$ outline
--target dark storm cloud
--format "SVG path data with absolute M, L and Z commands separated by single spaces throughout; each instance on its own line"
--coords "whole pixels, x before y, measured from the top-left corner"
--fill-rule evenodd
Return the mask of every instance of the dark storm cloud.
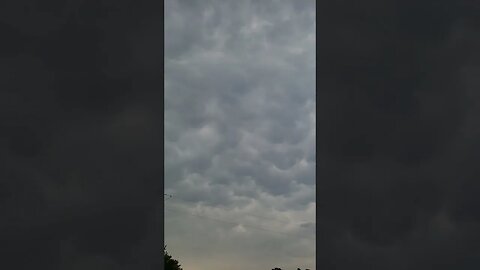
M 305 155 L 306 145 L 312 126 L 308 115 L 313 108 L 312 95 L 313 84 L 312 56 L 301 52 L 312 48 L 313 34 L 293 30 L 312 29 L 313 11 L 304 6 L 300 13 L 292 13 L 290 4 L 250 4 L 208 2 L 198 6 L 186 1 L 170 1 L 165 4 L 172 15 L 178 12 L 178 16 L 168 16 L 166 39 L 166 137 L 167 163 L 187 159 L 189 164 L 182 164 L 183 171 L 200 171 L 214 167 L 212 173 L 230 170 L 240 177 L 256 175 L 258 184 L 267 185 L 269 189 L 289 187 L 278 183 L 283 176 L 278 172 L 302 165 L 302 157 L 307 159 L 305 166 L 311 165 L 311 157 Z M 263 43 L 253 38 L 256 34 L 265 39 L 263 48 L 249 48 Z M 251 159 L 261 158 L 257 161 L 266 163 L 260 166 L 251 166 Z M 299 58 L 289 58 L 294 53 L 289 50 L 299 50 Z M 276 32 L 283 25 L 293 29 Z M 296 76 L 294 80 L 281 79 L 287 75 Z M 297 181 L 310 181 L 314 178 L 303 177 Z M 229 13 L 234 9 L 240 11 L 234 15 Z M 207 154 L 214 154 L 213 158 L 205 159 Z M 174 168 L 167 171 L 179 175 Z M 235 39 L 230 45 L 223 43 Z M 287 16 L 296 16 L 294 21 Z M 223 178 L 218 174 L 218 182 Z M 231 177 L 228 181 L 237 181 Z M 305 65 L 300 66 L 303 59 Z M 178 181 L 168 177 L 173 182 Z
M 479 236 L 478 200 L 476 195 L 479 191 L 476 148 L 478 144 L 478 108 L 475 91 L 478 85 L 478 36 L 478 20 L 471 10 L 478 10 L 478 5 L 463 1 L 448 3 L 444 1 L 372 1 L 357 3 L 343 1 L 328 5 L 319 5 L 318 23 L 317 102 L 318 167 L 317 220 L 318 266 L 333 269 L 470 269 L 478 264 Z
M 181 1 L 166 1 L 165 40 L 165 192 L 174 195 L 172 199 L 167 201 L 166 208 L 186 210 L 187 215 L 171 216 L 167 209 L 166 228 L 166 242 L 187 268 L 229 269 L 242 268 L 263 269 L 276 266 L 274 262 L 284 263 L 285 267 L 314 268 L 313 237 L 299 224 L 313 221 L 313 210 L 315 205 L 314 182 L 315 149 L 314 144 L 314 91 L 315 27 L 314 1 Z M 233 221 L 245 221 L 242 225 L 217 224 L 187 216 L 196 213 Z M 281 232 L 261 234 L 247 225 L 271 228 Z M 200 248 L 190 242 L 209 243 Z
M 156 206 L 161 194 L 161 174 L 159 166 L 161 159 L 161 94 L 149 89 L 159 89 L 158 78 L 160 63 L 159 48 L 148 47 L 145 43 L 161 44 L 155 36 L 159 35 L 156 7 L 140 2 L 134 4 L 106 1 L 91 3 L 76 1 L 52 4 L 17 1 L 2 4 L 0 26 L 4 33 L 2 45 L 0 108 L 0 211 L 2 218 L 0 229 L 1 256 L 2 268 L 15 269 L 147 269 L 162 262 Z M 149 61 L 143 61 L 150 55 Z

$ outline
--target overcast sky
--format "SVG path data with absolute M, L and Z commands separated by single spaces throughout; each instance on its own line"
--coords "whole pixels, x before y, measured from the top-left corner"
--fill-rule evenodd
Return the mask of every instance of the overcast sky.
M 286 269 L 306 268 L 315 269 L 315 1 L 196 1 L 166 0 L 165 8 L 165 192 L 174 196 L 166 200 L 165 225 L 165 241 L 168 251 L 188 270 L 213 269 L 271 269 L 275 267 Z
M 318 170 L 317 263 L 318 269 L 361 270 L 366 269 L 413 270 L 436 269 L 480 269 L 480 154 L 480 109 L 479 102 L 480 70 L 479 5 L 474 1 L 368 1 L 319 1 L 317 64 L 317 125 L 318 143 L 317 162 Z
M 158 75 L 162 67 L 161 48 L 162 17 L 156 1 L 85 1 L 81 0 L 52 2 L 20 0 L 5 2 L 0 10 L 0 27 L 2 34 L 2 47 L 0 57 L 0 269 L 100 269 L 131 270 L 159 268 L 162 263 L 160 231 L 157 203 L 161 201 L 161 188 L 162 132 L 161 79 Z

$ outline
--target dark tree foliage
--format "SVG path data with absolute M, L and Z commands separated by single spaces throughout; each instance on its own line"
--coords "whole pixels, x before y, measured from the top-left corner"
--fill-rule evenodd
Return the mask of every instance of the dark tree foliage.
M 181 267 L 181 266 L 177 260 L 173 259 L 171 255 L 166 251 L 166 245 L 164 248 L 164 260 L 165 270 L 183 270 Z

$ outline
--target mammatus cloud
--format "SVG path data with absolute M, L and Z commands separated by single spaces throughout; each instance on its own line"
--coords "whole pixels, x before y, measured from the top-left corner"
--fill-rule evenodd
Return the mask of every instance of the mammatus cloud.
M 288 267 L 315 268 L 314 233 L 310 222 L 314 222 L 315 196 L 315 100 L 315 1 L 205 1 L 201 2 L 172 0 L 165 3 L 165 192 L 175 196 L 166 202 L 166 243 L 187 269 L 245 269 L 270 269 L 277 265 Z

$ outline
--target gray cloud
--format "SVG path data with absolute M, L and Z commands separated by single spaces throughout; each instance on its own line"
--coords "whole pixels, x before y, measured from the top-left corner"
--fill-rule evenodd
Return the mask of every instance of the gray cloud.
M 256 218 L 249 225 L 270 228 L 275 225 L 277 233 L 259 233 L 249 226 L 225 227 L 186 215 L 171 218 L 167 215 L 166 242 L 187 268 L 204 267 L 221 268 L 215 261 L 230 261 L 228 268 L 272 268 L 281 262 L 286 267 L 299 267 L 314 268 L 314 238 L 310 230 L 307 238 L 281 235 L 288 231 L 302 233 L 300 222 L 314 220 L 315 193 L 314 167 L 315 163 L 315 91 L 315 2 L 309 1 L 300 4 L 289 1 L 207 1 L 199 3 L 192 1 L 166 1 L 165 37 L 165 188 L 167 193 L 175 194 L 173 199 L 167 201 L 167 207 L 179 207 L 187 212 L 199 209 L 223 220 L 238 220 L 249 214 L 263 215 L 272 214 L 269 218 Z M 204 253 L 215 250 L 215 257 L 190 251 L 186 240 L 212 244 L 204 245 Z M 269 251 L 268 245 L 274 245 L 277 251 Z M 190 230 L 189 237 L 180 236 Z M 222 238 L 222 244 L 213 245 Z
M 317 121 L 319 126 L 318 181 L 319 231 L 317 264 L 321 268 L 334 269 L 472 269 L 478 265 L 479 236 L 478 229 L 478 190 L 478 132 L 477 128 L 478 116 L 477 94 L 473 93 L 478 85 L 478 37 L 474 33 L 478 28 L 478 19 L 473 15 L 479 8 L 467 0 L 450 5 L 440 1 L 405 1 L 348 3 L 344 1 L 320 8 L 321 31 L 324 42 L 319 44 L 317 70 L 320 75 L 317 96 L 319 112 Z
M 5 34 L 5 45 L 2 49 L 0 109 L 0 212 L 2 219 L 0 234 L 1 268 L 18 269 L 148 269 L 159 266 L 162 260 L 159 228 L 161 224 L 156 220 L 161 188 L 161 173 L 158 164 L 161 159 L 161 130 L 158 103 L 161 99 L 158 89 L 158 74 L 161 61 L 156 46 L 159 26 L 158 13 L 138 1 L 134 4 L 106 1 L 90 3 L 81 0 L 55 4 L 38 2 L 33 5 L 22 1 L 7 4 L 1 11 L 0 27 Z M 156 45 L 148 48 L 145 43 Z

